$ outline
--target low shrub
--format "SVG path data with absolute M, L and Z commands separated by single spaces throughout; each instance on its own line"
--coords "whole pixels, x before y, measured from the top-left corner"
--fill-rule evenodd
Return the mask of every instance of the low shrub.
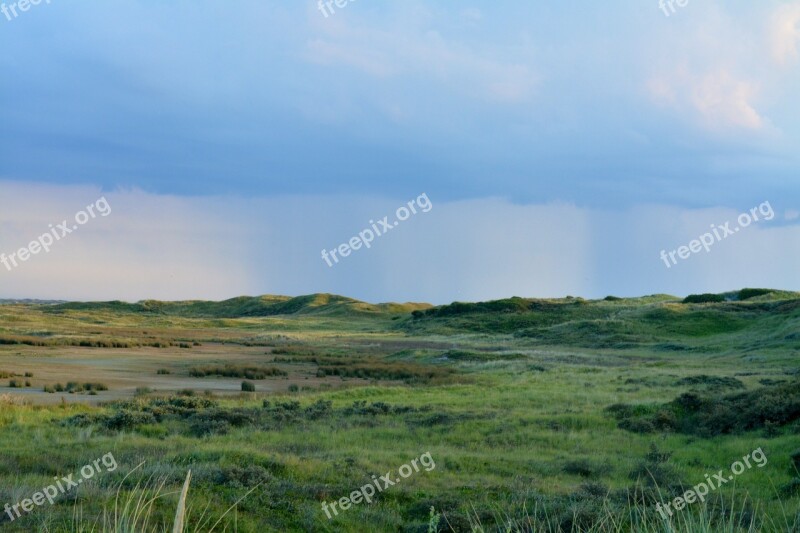
M 201 411 L 198 411 L 189 418 L 189 433 L 194 436 L 199 437 L 210 435 L 227 433 L 231 427 L 241 427 L 255 424 L 257 418 L 257 414 L 254 410 L 238 408 L 229 410 L 225 410 L 216 408 L 212 408 Z
M 138 412 L 127 410 L 121 410 L 103 419 L 103 425 L 110 430 L 130 430 L 139 425 L 148 424 L 153 424 L 157 421 L 151 413 L 143 412 Z
M 245 378 L 251 380 L 260 380 L 268 377 L 281 376 L 287 376 L 288 373 L 276 367 L 263 367 L 240 365 L 226 364 L 224 365 L 210 365 L 191 368 L 189 374 L 194 377 L 203 377 L 212 376 Z
M 61 391 L 65 391 L 69 393 L 77 393 L 88 392 L 88 393 L 108 390 L 107 385 L 100 383 L 88 383 L 68 382 L 66 386 L 59 384 L 54 385 L 54 390 L 61 392 Z
M 770 289 L 760 289 L 746 288 L 739 291 L 738 295 L 738 299 L 742 301 L 752 298 L 776 292 Z
M 696 375 L 683 378 L 677 381 L 675 385 L 682 386 L 693 386 L 702 385 L 719 389 L 723 388 L 740 389 L 745 389 L 745 386 L 743 382 L 735 378 L 704 375 Z
M 449 350 L 442 355 L 448 359 L 457 361 L 478 362 L 484 362 L 526 359 L 525 355 L 518 353 L 488 352 L 479 352 L 459 350 Z
M 800 449 L 795 449 L 790 455 L 791 462 L 791 466 L 798 475 L 800 475 Z
M 452 376 L 455 371 L 451 368 L 436 366 L 430 366 L 411 363 L 389 362 L 377 360 L 362 362 L 353 362 L 352 360 L 332 361 L 328 358 L 317 370 L 317 377 L 333 376 L 383 380 L 400 380 L 409 383 L 420 382 L 425 383 L 437 379 L 443 379 Z
M 788 498 L 792 498 L 800 494 L 800 478 L 794 478 L 785 484 L 781 487 L 780 492 L 784 497 Z
M 651 444 L 650 450 L 629 474 L 629 478 L 643 484 L 645 486 L 650 487 L 669 492 L 670 486 L 680 490 L 680 480 L 675 470 L 669 462 L 671 457 L 671 453 L 660 451 L 655 444 Z
M 566 474 L 578 475 L 586 478 L 593 477 L 609 473 L 611 469 L 606 465 L 596 463 L 584 458 L 584 459 L 571 460 L 564 464 L 562 469 Z
M 684 304 L 699 303 L 715 303 L 724 302 L 725 298 L 723 295 L 707 293 L 702 294 L 695 294 L 687 296 L 683 301 Z
M 245 392 L 255 392 L 256 388 L 254 383 L 247 381 L 243 381 L 241 384 L 241 390 Z
M 761 388 L 747 392 L 733 393 L 722 396 L 708 396 L 691 393 L 682 394 L 668 404 L 643 406 L 613 405 L 606 409 L 617 419 L 620 428 L 639 433 L 646 433 L 658 430 L 671 431 L 705 437 L 727 434 L 737 434 L 769 427 L 773 434 L 781 427 L 800 420 L 800 381 Z
M 251 489 L 257 486 L 265 486 L 274 480 L 273 476 L 262 466 L 258 465 L 248 465 L 244 467 L 235 465 L 218 470 L 217 479 L 214 480 L 216 484 L 237 489 Z

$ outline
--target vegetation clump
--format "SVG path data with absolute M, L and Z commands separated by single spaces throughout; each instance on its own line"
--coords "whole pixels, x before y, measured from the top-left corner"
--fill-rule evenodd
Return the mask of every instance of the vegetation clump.
M 681 386 L 697 386 L 699 385 L 706 386 L 713 389 L 723 389 L 727 388 L 732 389 L 745 389 L 744 383 L 735 378 L 704 375 L 698 375 L 696 376 L 691 376 L 680 379 L 676 382 L 676 385 Z
M 493 352 L 484 351 L 484 352 L 460 350 L 450 350 L 443 353 L 442 356 L 448 359 L 457 361 L 478 362 L 484 362 L 508 360 L 517 360 L 527 358 L 524 354 L 517 353 Z
M 738 299 L 742 301 L 750 299 L 756 297 L 774 293 L 776 291 L 769 289 L 760 289 L 746 288 L 739 291 L 738 295 Z
M 89 393 L 108 390 L 108 386 L 102 383 L 82 383 L 70 381 L 65 385 L 58 383 L 54 385 L 45 387 L 45 392 L 67 392 L 72 394 L 85 392 Z
M 607 408 L 608 412 L 617 419 L 620 428 L 639 433 L 648 433 L 659 430 L 708 437 L 724 434 L 739 434 L 771 426 L 782 427 L 800 419 L 800 380 L 745 392 L 728 394 L 724 396 L 702 396 L 696 393 L 685 393 L 666 405 L 642 405 L 634 406 L 622 404 L 613 405 Z
M 190 375 L 194 377 L 204 377 L 211 376 L 232 377 L 245 378 L 251 380 L 262 380 L 268 377 L 283 376 L 287 376 L 288 373 L 276 367 L 262 367 L 246 365 L 223 364 L 225 365 L 210 365 L 194 367 L 190 369 Z
M 324 362 L 320 361 L 320 365 L 317 371 L 317 377 L 333 376 L 380 380 L 400 380 L 410 383 L 424 383 L 436 380 L 443 380 L 453 375 L 455 371 L 451 368 L 435 366 L 406 362 L 388 362 L 379 359 L 355 362 L 351 360 L 327 358 Z
M 609 473 L 610 469 L 608 465 L 597 463 L 585 458 L 584 458 L 567 461 L 562 468 L 565 473 L 573 475 L 577 475 L 586 478 L 590 478 L 600 476 Z
M 719 303 L 725 301 L 725 297 L 720 294 L 705 293 L 703 294 L 695 294 L 687 296 L 683 301 L 684 304 L 711 303 Z

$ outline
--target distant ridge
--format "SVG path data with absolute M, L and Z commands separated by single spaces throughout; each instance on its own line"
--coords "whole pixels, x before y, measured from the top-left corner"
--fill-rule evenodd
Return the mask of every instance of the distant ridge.
M 36 305 L 42 305 L 57 304 L 66 303 L 66 300 L 49 300 L 27 299 L 0 299 L 0 305 L 29 305 L 27 304 Z
M 608 296 L 604 299 L 592 300 L 569 296 L 562 298 L 526 298 L 516 297 L 480 302 L 457 302 L 436 306 L 426 303 L 387 303 L 373 304 L 340 295 L 321 293 L 293 297 L 280 295 L 242 296 L 221 301 L 190 300 L 186 301 L 145 300 L 134 303 L 118 301 L 86 302 L 70 302 L 51 300 L 19 299 L 0 299 L 0 305 L 41 305 L 47 313 L 61 313 L 71 311 L 95 311 L 115 313 L 158 314 L 191 318 L 235 318 L 298 315 L 321 315 L 335 317 L 413 314 L 414 319 L 491 316 L 508 318 L 508 329 L 517 331 L 520 321 L 509 316 L 529 313 L 568 316 L 572 319 L 604 316 L 609 309 L 608 304 L 636 307 L 649 305 L 763 303 L 800 300 L 800 293 L 771 289 L 744 289 L 724 293 L 690 295 L 684 299 L 664 293 L 638 297 L 624 297 Z M 457 329 L 474 329 L 468 325 L 472 319 L 458 325 Z
M 612 296 L 597 300 L 569 297 L 558 299 L 511 298 L 486 302 L 467 303 L 459 302 L 412 312 L 412 319 L 397 324 L 409 333 L 423 335 L 486 334 L 507 334 L 541 345 L 617 349 L 648 347 L 657 351 L 671 351 L 712 353 L 736 348 L 742 351 L 783 350 L 800 356 L 800 293 L 768 289 L 744 289 L 717 294 L 696 294 L 682 298 L 666 295 L 653 295 L 636 298 L 624 298 Z
M 205 318 L 233 318 L 287 315 L 308 315 L 312 314 L 338 316 L 353 314 L 411 313 L 416 310 L 423 310 L 433 307 L 429 304 L 419 303 L 394 303 L 372 304 L 342 296 L 324 293 L 294 297 L 269 295 L 253 297 L 243 296 L 221 301 L 180 301 L 170 302 L 154 300 L 146 300 L 135 303 L 129 303 L 118 301 L 96 302 L 75 302 L 59 303 L 48 308 L 48 312 L 83 311 L 103 311 L 123 313 L 148 313 L 175 316 Z

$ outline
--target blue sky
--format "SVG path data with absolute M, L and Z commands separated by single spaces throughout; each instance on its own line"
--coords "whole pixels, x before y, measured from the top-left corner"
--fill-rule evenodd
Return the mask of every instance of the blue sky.
M 0 14 L 0 168 L 0 251 L 12 252 L 53 220 L 73 213 L 102 193 L 115 197 L 133 226 L 150 207 L 164 202 L 232 226 L 218 239 L 232 257 L 175 293 L 152 278 L 126 277 L 100 288 L 87 273 L 99 267 L 73 258 L 70 278 L 51 286 L 40 279 L 64 266 L 53 252 L 23 272 L 0 273 L 0 295 L 85 298 L 222 297 L 245 293 L 328 291 L 372 299 L 448 300 L 526 295 L 687 292 L 716 285 L 705 271 L 647 273 L 648 258 L 696 237 L 710 224 L 701 214 L 735 214 L 769 199 L 778 215 L 769 228 L 796 231 L 800 206 L 800 55 L 800 1 L 691 1 L 666 17 L 656 0 L 589 3 L 354 1 L 325 18 L 314 1 L 100 1 L 43 3 L 10 20 Z M 336 246 L 377 217 L 425 191 L 449 222 L 413 221 L 414 230 L 329 271 L 319 271 L 319 248 Z M 789 272 L 799 266 L 793 232 L 766 251 L 756 248 L 771 238 L 731 244 L 745 258 L 756 249 L 780 261 L 787 273 L 741 271 L 730 263 L 743 261 L 715 252 L 708 269 L 733 270 L 728 289 L 749 283 L 800 289 Z M 595 233 L 570 253 L 558 240 L 537 253 L 530 234 L 464 238 L 458 228 L 483 215 L 498 234 L 510 235 L 549 209 L 562 209 L 564 222 L 547 231 L 577 241 L 566 228 L 580 221 Z M 501 260 L 485 262 L 469 253 L 458 265 L 447 264 L 449 253 L 410 275 L 403 257 L 411 257 L 415 246 L 431 247 L 428 256 L 462 239 L 464 248 L 491 249 Z M 630 238 L 630 230 L 661 209 L 685 218 L 701 217 L 693 228 L 671 219 L 648 220 L 653 234 L 613 262 L 601 251 Z M 165 260 L 164 249 L 180 249 L 209 235 L 184 235 L 181 243 L 167 239 L 150 252 L 114 239 L 114 249 L 145 265 Z M 580 260 L 583 270 L 547 282 L 565 268 L 540 266 Z M 506 271 L 492 263 L 531 261 L 529 269 Z M 406 265 L 390 276 L 374 272 L 380 264 Z M 84 191 L 79 203 L 41 208 Z M 427 278 L 433 287 L 417 291 L 409 278 Z M 161 228 L 187 220 L 153 213 L 164 218 Z M 283 213 L 283 221 L 268 216 L 258 205 Z M 238 272 L 239 281 L 219 282 L 225 272 Z M 109 244 L 97 235 L 87 248 Z M 446 268 L 451 274 L 440 281 L 434 273 Z M 307 213 L 287 226 L 294 213 Z

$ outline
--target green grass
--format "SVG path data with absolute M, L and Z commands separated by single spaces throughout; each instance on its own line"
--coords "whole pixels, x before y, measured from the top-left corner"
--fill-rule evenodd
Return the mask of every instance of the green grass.
M 205 531 L 219 520 L 218 531 L 430 531 L 437 531 L 709 531 L 785 531 L 800 528 L 800 497 L 788 488 L 800 476 L 793 464 L 800 428 L 795 418 L 763 417 L 758 398 L 792 398 L 795 391 L 800 311 L 796 295 L 771 292 L 725 303 L 685 304 L 668 295 L 607 301 L 525 300 L 444 308 L 372 306 L 335 297 L 265 298 L 261 306 L 283 305 L 285 314 L 266 316 L 210 316 L 233 311 L 195 303 L 165 304 L 47 306 L 37 304 L 0 306 L 0 334 L 53 341 L 39 356 L 31 346 L 31 358 L 47 357 L 51 350 L 104 350 L 109 358 L 129 357 L 125 350 L 68 346 L 69 339 L 100 337 L 108 341 L 199 343 L 219 359 L 252 357 L 256 368 L 275 363 L 337 374 L 343 388 L 307 387 L 301 378 L 290 393 L 267 393 L 272 377 L 258 382 L 258 392 L 229 397 L 173 396 L 152 392 L 95 407 L 80 404 L 24 405 L 21 396 L 1 396 L 0 413 L 0 502 L 15 503 L 110 451 L 120 464 L 115 472 L 101 474 L 52 506 L 37 507 L 30 516 L 0 526 L 9 531 L 170 531 L 188 471 L 192 473 L 187 500 L 186 531 Z M 724 432 L 689 432 L 716 419 L 675 411 L 677 424 L 642 433 L 628 431 L 607 407 L 625 403 L 631 417 L 650 418 L 688 392 L 706 399 L 706 411 L 724 416 L 717 403 L 752 422 Z M 765 467 L 747 470 L 703 505 L 692 505 L 665 523 L 653 508 L 759 447 L 769 460 Z M 336 500 L 429 451 L 437 468 L 417 473 L 382 492 L 372 504 L 358 504 L 328 521 L 320 504 Z M 19 352 L 19 345 L 0 345 L 0 368 L 21 373 L 3 362 Z M 169 367 L 187 369 L 177 348 Z M 190 387 L 202 392 L 205 378 L 196 378 Z

